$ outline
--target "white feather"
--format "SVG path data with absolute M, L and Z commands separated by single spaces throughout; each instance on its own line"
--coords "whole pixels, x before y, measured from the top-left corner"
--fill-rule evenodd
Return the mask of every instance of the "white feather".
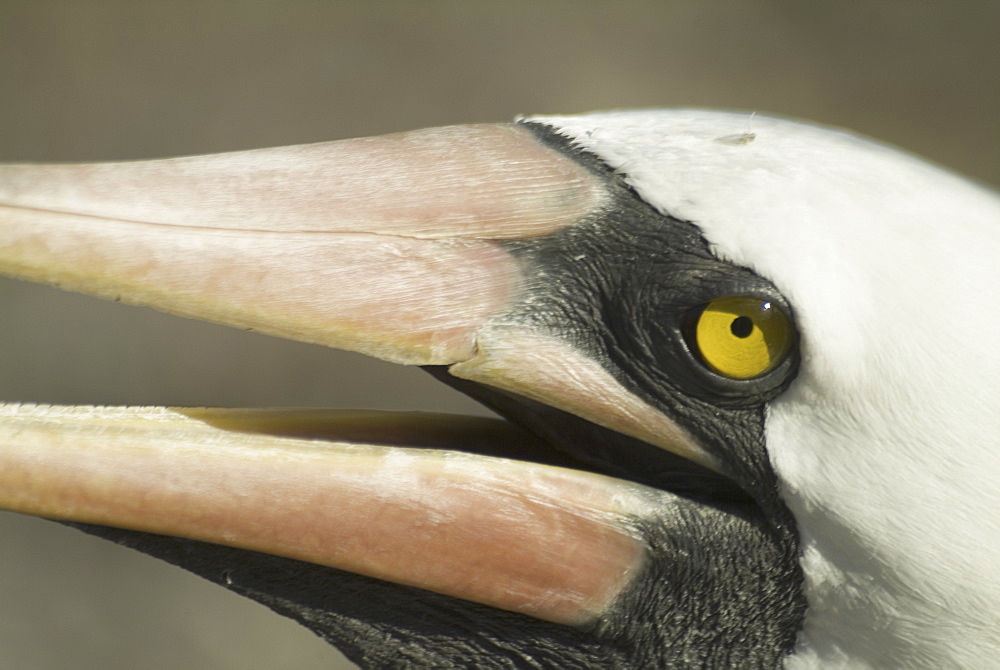
M 747 135 L 747 114 L 688 110 L 599 113 L 573 117 L 534 117 L 555 127 L 626 175 L 628 182 L 659 211 L 696 223 L 719 256 L 749 267 L 773 281 L 792 303 L 802 336 L 802 368 L 791 388 L 770 405 L 766 429 L 769 454 L 801 534 L 808 609 L 804 630 L 787 667 L 982 667 L 1000 658 L 1000 246 L 1000 200 L 995 193 L 897 150 L 840 131 L 757 115 L 753 119 L 751 140 L 735 142 L 730 138 Z

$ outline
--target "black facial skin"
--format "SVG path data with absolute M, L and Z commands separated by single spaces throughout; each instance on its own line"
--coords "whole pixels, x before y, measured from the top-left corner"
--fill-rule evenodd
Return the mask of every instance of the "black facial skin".
M 525 123 L 542 142 L 574 158 L 606 181 L 612 204 L 578 224 L 540 239 L 505 243 L 522 262 L 527 280 L 526 299 L 499 320 L 561 339 L 599 363 L 626 388 L 685 427 L 722 465 L 722 474 L 561 411 L 509 393 L 452 377 L 445 368 L 427 368 L 434 376 L 485 404 L 552 447 L 525 451 L 521 445 L 493 446 L 483 452 L 590 470 L 646 484 L 670 492 L 655 517 L 634 519 L 635 529 L 647 542 L 652 560 L 597 623 L 581 629 L 557 625 L 436 594 L 272 556 L 174 538 L 94 526 L 77 527 L 175 563 L 305 624 L 365 668 L 451 667 L 528 668 L 774 667 L 792 650 L 805 610 L 795 522 L 780 499 L 764 443 L 765 405 L 791 383 L 798 366 L 797 350 L 765 376 L 747 381 L 727 380 L 704 367 L 687 334 L 692 314 L 714 298 L 747 294 L 771 301 L 793 319 L 792 311 L 774 286 L 751 271 L 716 259 L 694 225 L 654 211 L 605 165 L 546 126 Z
M 685 427 L 723 465 L 724 473 L 763 507 L 779 529 L 794 534 L 792 518 L 778 497 L 776 479 L 767 459 L 763 425 L 765 404 L 786 389 L 798 371 L 798 346 L 793 346 L 790 355 L 765 376 L 748 380 L 730 380 L 709 370 L 701 361 L 689 334 L 691 315 L 715 298 L 749 294 L 771 302 L 792 318 L 792 310 L 775 286 L 750 270 L 717 259 L 695 225 L 655 211 L 625 183 L 624 178 L 544 125 L 528 124 L 542 142 L 569 155 L 603 178 L 612 197 L 611 204 L 580 223 L 540 239 L 510 243 L 510 248 L 524 260 L 527 278 L 526 300 L 500 321 L 527 325 L 564 340 L 603 366 L 620 384 Z M 642 482 L 668 488 L 646 479 Z

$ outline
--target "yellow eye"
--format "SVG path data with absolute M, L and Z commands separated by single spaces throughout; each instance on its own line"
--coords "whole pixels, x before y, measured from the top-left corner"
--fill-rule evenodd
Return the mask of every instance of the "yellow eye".
M 785 357 L 791 349 L 793 342 L 793 333 L 790 321 L 779 307 L 763 299 L 746 296 L 733 296 L 713 300 L 704 308 L 695 327 L 695 339 L 702 358 L 714 372 L 732 379 L 745 380 L 760 376 L 774 369 Z

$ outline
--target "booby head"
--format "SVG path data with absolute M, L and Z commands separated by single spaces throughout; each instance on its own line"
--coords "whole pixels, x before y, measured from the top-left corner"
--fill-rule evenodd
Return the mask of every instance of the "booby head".
M 996 401 L 991 302 L 1000 252 L 998 196 L 906 154 L 836 130 L 759 116 L 690 109 L 524 118 L 511 125 L 444 128 L 379 138 L 149 162 L 64 166 L 5 166 L 0 173 L 0 270 L 14 276 L 420 366 L 498 411 L 510 424 L 288 411 L 5 407 L 0 427 L 0 506 L 89 525 L 87 529 L 182 565 L 298 619 L 364 664 L 635 665 L 971 666 L 1000 652 L 1000 580 L 991 578 L 1000 539 Z

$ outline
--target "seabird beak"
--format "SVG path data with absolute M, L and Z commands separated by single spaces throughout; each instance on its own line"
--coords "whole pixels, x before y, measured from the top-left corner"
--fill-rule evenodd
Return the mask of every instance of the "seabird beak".
M 0 170 L 0 273 L 252 330 L 359 352 L 402 364 L 448 366 L 450 374 L 562 410 L 712 468 L 718 465 L 684 430 L 622 386 L 587 354 L 512 316 L 512 307 L 530 300 L 539 280 L 518 248 L 591 217 L 606 202 L 604 183 L 595 173 L 540 143 L 525 126 L 497 125 L 433 129 L 391 136 L 218 155 L 116 164 L 3 166 Z M 666 492 L 597 474 L 497 456 L 557 460 L 536 437 L 500 422 L 447 423 L 438 417 L 367 417 L 331 412 L 7 406 L 0 417 L 0 507 L 31 514 L 173 535 L 301 559 L 572 625 L 590 624 L 613 602 L 647 562 L 647 548 L 635 522 L 668 505 Z

